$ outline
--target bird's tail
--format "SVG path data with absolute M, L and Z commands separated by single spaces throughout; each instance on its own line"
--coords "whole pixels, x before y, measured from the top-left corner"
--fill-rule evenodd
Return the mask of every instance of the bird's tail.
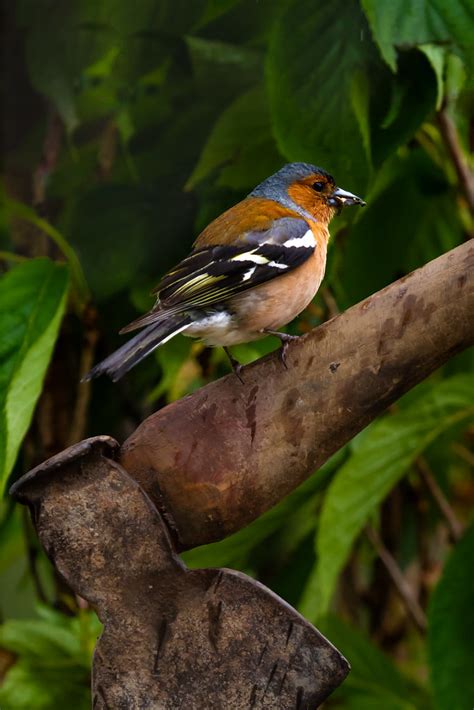
M 192 320 L 189 316 L 182 314 L 175 314 L 159 320 L 148 326 L 101 362 L 94 367 L 81 381 L 88 381 L 105 373 L 115 382 L 155 349 L 179 333 L 183 331 L 191 324 Z

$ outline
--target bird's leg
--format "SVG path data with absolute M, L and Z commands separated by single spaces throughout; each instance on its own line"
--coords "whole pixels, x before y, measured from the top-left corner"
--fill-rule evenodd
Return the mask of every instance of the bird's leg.
M 286 355 L 288 344 L 292 341 L 298 340 L 300 336 L 291 335 L 277 331 L 269 329 L 263 329 L 262 332 L 266 334 L 275 336 L 280 340 L 281 344 L 279 355 L 280 355 L 280 359 L 285 368 L 288 369 L 288 366 L 286 360 Z
M 235 358 L 233 356 L 227 346 L 222 346 L 229 360 L 234 373 L 243 385 L 245 384 L 241 374 L 242 368 L 243 370 L 243 365 Z

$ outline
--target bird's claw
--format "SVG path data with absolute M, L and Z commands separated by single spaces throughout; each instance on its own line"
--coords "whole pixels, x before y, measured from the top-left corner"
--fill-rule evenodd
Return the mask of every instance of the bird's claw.
M 233 371 L 234 373 L 241 383 L 241 384 L 245 384 L 245 383 L 241 375 L 241 370 L 242 372 L 243 366 L 239 363 L 234 366 L 231 367 L 233 367 Z
M 246 384 L 245 383 L 241 375 L 243 369 L 243 365 L 235 358 L 231 354 L 227 347 L 223 347 L 224 350 L 230 362 L 232 369 L 234 373 L 242 384 Z
M 288 346 L 288 341 L 283 341 L 282 340 L 281 345 L 279 352 L 279 357 L 280 361 L 284 367 L 288 370 L 288 365 L 286 361 L 286 357 Z
M 286 359 L 287 352 L 289 343 L 293 341 L 298 340 L 300 336 L 290 335 L 286 334 L 282 334 L 284 337 L 281 338 L 281 346 L 279 356 L 280 354 L 280 360 L 285 368 L 288 369 L 288 365 Z
M 286 359 L 287 352 L 288 346 L 290 342 L 298 340 L 300 336 L 292 335 L 271 330 L 264 330 L 265 333 L 279 338 L 281 345 L 279 352 L 279 358 L 285 369 L 288 369 L 288 365 Z

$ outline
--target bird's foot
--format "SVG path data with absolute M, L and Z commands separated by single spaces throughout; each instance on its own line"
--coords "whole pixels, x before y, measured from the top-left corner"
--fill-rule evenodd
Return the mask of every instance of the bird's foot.
M 245 384 L 243 379 L 241 373 L 243 366 L 237 359 L 233 357 L 228 348 L 224 346 L 223 348 L 230 362 L 232 369 L 234 373 L 242 384 Z
M 265 329 L 262 331 L 267 334 L 272 335 L 276 337 L 280 340 L 281 344 L 279 355 L 280 360 L 284 367 L 288 370 L 288 365 L 286 359 L 287 350 L 290 342 L 298 340 L 301 336 L 290 335 L 282 332 Z

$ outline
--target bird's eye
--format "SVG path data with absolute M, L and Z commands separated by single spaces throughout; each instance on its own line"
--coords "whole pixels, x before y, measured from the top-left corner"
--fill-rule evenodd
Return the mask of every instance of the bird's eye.
M 313 189 L 318 192 L 322 192 L 324 188 L 324 183 L 322 182 L 316 182 L 312 184 L 312 189 Z

